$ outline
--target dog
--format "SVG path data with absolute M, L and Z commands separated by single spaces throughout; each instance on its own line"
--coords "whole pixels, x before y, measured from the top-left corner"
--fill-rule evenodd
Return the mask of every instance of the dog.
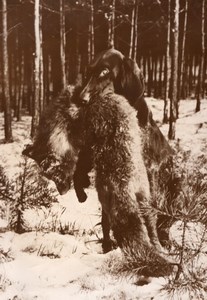
M 145 87 L 143 75 L 136 62 L 129 58 L 127 58 L 119 51 L 115 49 L 110 49 L 100 53 L 89 66 L 87 78 L 85 85 L 82 90 L 79 97 L 83 104 L 87 104 L 96 94 L 100 87 L 103 91 L 106 87 L 106 82 L 110 80 L 110 85 L 107 86 L 108 90 L 113 89 L 115 93 L 123 96 L 137 112 L 137 118 L 139 125 L 143 132 L 143 155 L 150 182 L 151 193 L 153 190 L 155 185 L 159 185 L 161 176 L 160 173 L 163 168 L 167 168 L 172 163 L 173 151 L 154 120 L 151 112 L 145 100 L 144 95 Z M 179 189 L 179 185 L 174 185 L 177 179 L 173 181 L 174 188 L 172 191 L 172 183 L 169 175 L 162 184 L 162 191 L 167 197 L 167 203 L 172 201 L 177 193 L 176 189 Z M 81 171 L 81 167 L 76 170 L 75 174 L 77 190 L 77 195 L 80 202 L 85 201 L 87 197 L 83 189 L 81 189 L 81 183 L 87 181 L 87 176 Z M 163 244 L 165 244 L 166 237 L 160 234 L 160 239 L 163 240 Z M 162 220 L 163 216 L 161 214 L 159 218 L 159 223 L 163 224 Z M 80 166 L 84 166 L 84 160 L 78 162 Z M 92 166 L 88 162 L 88 173 Z M 90 162 L 88 153 L 82 157 L 87 157 Z M 163 232 L 163 228 L 160 228 L 159 233 Z
M 144 78 L 141 71 L 137 65 L 136 62 L 129 58 L 126 58 L 122 53 L 115 49 L 110 49 L 100 53 L 94 60 L 89 67 L 87 81 L 80 95 L 83 102 L 87 103 L 93 96 L 96 91 L 96 86 L 102 82 L 103 89 L 104 87 L 105 76 L 100 76 L 101 72 L 107 76 L 113 85 L 115 93 L 124 96 L 129 102 L 132 107 L 134 107 L 137 112 L 137 118 L 140 126 L 144 131 L 144 154 L 146 159 L 158 164 L 173 154 L 172 149 L 155 122 L 152 114 L 145 100 L 144 95 L 145 87 L 144 82 Z
M 96 187 L 102 207 L 104 221 L 103 228 L 108 236 L 108 240 L 104 239 L 104 243 L 110 243 L 109 230 L 111 228 L 119 246 L 123 249 L 131 247 L 139 253 L 139 248 L 145 249 L 151 253 L 153 259 L 160 262 L 163 266 L 158 275 L 171 271 L 168 259 L 160 253 L 162 249 L 157 235 L 156 224 L 156 219 L 150 206 L 150 195 L 148 178 L 142 155 L 141 131 L 138 125 L 135 111 L 124 97 L 113 93 L 113 85 L 106 77 L 105 89 L 102 89 L 102 84 L 96 87 L 96 95 L 90 100 L 88 104 L 80 107 L 68 100 L 67 96 L 62 97 L 48 108 L 41 118 L 40 124 L 33 145 L 27 146 L 23 153 L 36 161 L 45 177 L 54 181 L 61 194 L 66 192 L 71 186 L 67 183 L 72 181 L 77 165 L 79 153 L 90 148 L 92 163 L 96 171 Z M 103 244 L 103 248 L 107 253 L 109 244 Z M 70 169 L 66 172 L 65 166 Z M 110 227 L 106 230 L 106 224 Z M 151 273 L 150 269 L 145 272 Z

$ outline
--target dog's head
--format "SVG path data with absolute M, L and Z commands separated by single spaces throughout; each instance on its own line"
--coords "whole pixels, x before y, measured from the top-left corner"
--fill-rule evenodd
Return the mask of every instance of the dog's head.
M 56 184 L 57 189 L 62 196 L 64 194 L 69 190 L 76 166 L 81 140 L 79 132 L 80 125 L 78 113 L 78 108 L 73 104 L 68 105 L 62 98 L 61 100 L 55 103 L 45 111 L 40 120 L 40 122 L 34 142 L 32 145 L 27 145 L 22 154 L 34 159 L 40 168 L 41 174 Z
M 119 51 L 114 49 L 110 49 L 99 54 L 91 64 L 88 70 L 88 75 L 87 82 L 80 95 L 83 102 L 86 103 L 97 93 L 114 92 L 123 96 L 128 99 L 129 103 L 138 111 L 138 115 L 139 121 L 141 126 L 145 126 L 148 121 L 149 111 L 143 96 L 144 94 L 144 80 L 142 74 L 135 61 L 129 58 L 127 58 Z

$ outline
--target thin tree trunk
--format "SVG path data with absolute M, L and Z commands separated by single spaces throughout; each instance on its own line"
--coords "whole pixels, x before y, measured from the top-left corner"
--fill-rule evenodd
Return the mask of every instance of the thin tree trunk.
M 178 80 L 178 47 L 179 43 L 178 38 L 179 24 L 179 0 L 175 0 L 174 24 L 173 45 L 173 64 L 171 76 L 172 76 L 172 93 L 170 101 L 170 115 L 169 130 L 168 135 L 169 139 L 175 139 L 176 130 L 176 126 L 177 106 L 177 98 L 178 92 L 177 88 Z
M 17 121 L 21 121 L 21 112 L 23 99 L 24 91 L 24 54 L 22 50 L 22 55 L 19 57 L 21 57 L 20 60 L 21 64 L 20 62 L 20 70 L 19 74 L 20 78 L 19 85 L 19 95 L 18 99 L 17 114 Z
M 9 60 L 9 71 L 10 69 L 9 76 L 9 91 L 11 104 L 13 101 L 14 95 L 13 91 L 14 81 L 13 83 L 14 75 L 14 58 L 13 60 L 14 55 L 12 54 L 10 54 L 9 57 L 8 62 Z
M 154 58 L 154 97 L 157 98 L 158 96 L 158 92 L 157 87 L 158 83 L 157 78 L 157 69 L 158 69 L 157 67 L 158 59 L 156 55 Z
M 79 50 L 79 45 L 80 43 L 79 38 L 79 34 L 80 33 L 76 32 L 76 56 L 75 54 L 76 58 L 76 69 L 75 76 L 76 74 L 75 83 L 77 85 L 82 85 L 82 81 L 81 66 L 81 56 Z
M 162 54 L 159 58 L 159 88 L 158 95 L 161 99 L 162 97 L 162 85 L 163 69 L 163 57 Z
M 202 93 L 202 98 L 206 97 L 205 96 L 205 79 L 207 67 L 207 57 L 205 54 L 204 56 L 204 65 L 203 74 L 203 78 Z M 204 48 L 206 49 L 206 47 Z M 204 51 L 206 52 L 206 50 Z
M 19 39 L 18 30 L 16 34 L 15 45 L 15 91 L 14 108 L 14 117 L 17 117 L 18 105 L 20 94 L 20 87 L 19 89 L 20 83 L 20 58 L 19 43 Z
M 33 65 L 34 65 L 33 61 L 31 61 L 30 70 L 30 76 L 27 76 L 26 78 L 27 84 L 28 96 L 28 100 L 26 104 L 27 106 L 28 111 L 30 116 L 32 115 L 32 111 L 33 97 L 33 87 L 34 89 L 33 80 L 34 78 L 33 73 Z
M 204 78 L 203 77 L 205 53 L 205 0 L 202 0 L 202 15 L 201 32 L 201 49 L 202 47 L 201 54 L 200 64 L 199 73 L 198 84 L 197 91 L 196 112 L 200 111 L 201 102 L 202 92 L 203 82 Z
M 129 56 L 131 58 L 134 60 L 138 59 L 137 58 L 137 52 L 138 34 L 138 10 L 139 2 L 138 0 L 134 0 L 134 3 L 132 12 L 131 29 L 130 43 Z
M 115 19 L 115 0 L 112 0 L 112 7 L 108 21 L 108 48 L 114 48 L 114 35 Z
M 89 21 L 88 38 L 88 63 L 90 63 L 94 56 L 94 15 L 93 0 L 91 0 L 90 3 L 90 14 Z
M 9 88 L 9 73 L 8 52 L 8 42 L 7 21 L 7 0 L 2 0 L 2 27 L 3 31 L 2 38 L 2 44 L 3 64 L 3 86 L 4 106 L 4 122 L 5 122 L 4 126 L 5 138 L 5 142 L 8 143 L 13 141 L 12 134 L 12 123 L 11 106 L 11 102 Z
M 134 51 L 133 58 L 136 62 L 137 56 L 137 51 L 138 35 L 138 11 L 139 1 L 137 0 L 135 0 L 135 16 L 134 29 L 135 27 L 134 32 Z
M 64 88 L 65 90 L 67 82 L 66 77 L 66 57 L 65 53 L 66 45 L 65 25 L 65 17 L 64 4 L 65 4 L 64 0 L 60 0 L 60 48 L 61 72 L 61 76 L 62 82 L 61 86 L 63 90 Z
M 94 57 L 94 9 L 93 0 L 90 0 L 90 14 L 89 18 L 88 35 L 88 65 Z
M 189 53 L 186 57 L 186 70 L 185 85 L 185 93 L 186 99 L 189 95 L 189 91 L 190 81 L 189 83 L 190 79 L 190 62 L 189 58 L 190 60 L 190 56 Z
M 88 53 L 87 51 L 88 55 L 88 64 L 90 64 L 91 60 L 91 27 L 89 23 L 88 34 Z
M 41 0 L 35 0 L 34 7 L 34 21 L 35 41 L 35 69 L 34 88 L 34 98 L 33 105 L 32 120 L 31 137 L 34 137 L 36 133 L 37 127 L 39 123 L 39 114 L 40 110 L 39 106 L 40 92 L 40 57 L 41 53 L 40 40 L 40 18 L 39 13 L 40 15 L 39 6 L 39 1 Z
M 193 60 L 193 84 L 196 90 L 196 88 L 197 82 L 196 78 L 197 79 L 196 71 L 197 65 L 197 57 L 198 56 L 194 55 Z M 196 92 L 195 90 L 195 95 L 196 93 Z
M 95 52 L 94 45 L 95 36 L 94 29 L 94 5 L 93 0 L 91 0 L 91 60 L 95 59 L 94 58 L 94 54 Z
M 170 78 L 170 38 L 171 24 L 170 20 L 171 12 L 171 0 L 168 0 L 168 4 L 167 23 L 167 43 L 166 47 L 165 64 L 165 89 L 164 104 L 163 123 L 168 123 L 169 119 L 169 96 Z
M 52 99 L 52 95 L 54 90 L 52 78 L 52 58 L 49 54 L 48 57 L 48 95 L 49 93 L 48 98 L 49 103 L 50 103 Z
M 133 6 L 132 12 L 131 27 L 130 43 L 129 56 L 129 58 L 132 58 L 133 53 L 134 37 L 134 31 L 135 27 L 134 29 L 135 15 L 135 3 Z
M 143 73 L 145 79 L 146 77 L 146 56 L 143 56 Z
M 187 26 L 188 10 L 188 0 L 185 0 L 185 9 L 184 20 L 183 35 L 181 53 L 181 71 L 180 86 L 178 99 L 180 99 L 182 96 L 184 99 L 184 95 L 185 83 L 184 81 L 185 77 L 185 57 L 186 39 Z
M 147 89 L 148 97 L 152 96 L 151 95 L 152 83 L 152 58 L 151 53 L 150 51 L 147 59 L 148 70 L 148 74 Z
M 43 45 L 42 28 L 42 7 L 40 7 L 40 23 L 39 27 L 40 37 L 40 94 L 39 98 L 40 104 L 39 103 L 40 110 L 40 114 L 41 114 L 44 108 L 44 72 L 43 55 Z

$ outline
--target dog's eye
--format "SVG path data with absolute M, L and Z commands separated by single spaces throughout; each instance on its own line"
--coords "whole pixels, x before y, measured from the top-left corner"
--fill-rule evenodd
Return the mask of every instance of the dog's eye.
M 108 68 L 104 68 L 106 69 L 103 69 L 99 75 L 99 78 L 101 78 L 108 74 L 109 73 L 109 69 Z

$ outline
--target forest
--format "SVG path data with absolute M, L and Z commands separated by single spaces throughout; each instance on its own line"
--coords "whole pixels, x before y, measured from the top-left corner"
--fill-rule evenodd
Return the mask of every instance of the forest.
M 0 190 L 0 300 L 54 300 L 58 299 L 87 300 L 121 300 L 149 299 L 160 300 L 207 300 L 207 111 L 207 53 L 206 49 L 207 15 L 207 4 L 205 0 L 2 0 L 0 6 Z M 148 176 L 146 181 L 150 189 L 150 206 L 142 210 L 139 201 L 135 201 L 137 220 L 152 212 L 156 225 L 156 230 L 164 234 L 165 241 L 157 252 L 153 252 L 155 248 L 142 248 L 140 240 L 134 240 L 132 246 L 123 248 L 117 246 L 115 235 L 110 232 L 112 250 L 105 254 L 103 247 L 104 231 L 101 225 L 103 217 L 99 194 L 95 188 L 96 175 L 92 169 L 86 176 L 90 184 L 85 190 L 87 201 L 80 203 L 75 192 L 74 179 L 67 194 L 60 195 L 54 181 L 47 179 L 40 166 L 29 156 L 22 155 L 35 139 L 42 112 L 52 107 L 55 120 L 62 122 L 56 113 L 57 103 L 64 107 L 64 95 L 72 95 L 75 86 L 84 88 L 88 74 L 88 66 L 101 51 L 115 48 L 138 64 L 144 77 L 145 86 L 144 97 L 148 106 L 155 133 L 159 132 L 169 146 L 170 153 L 167 159 L 160 149 L 161 162 L 156 162 L 146 157 L 144 146 L 138 147 Z M 143 142 L 150 142 L 150 129 L 141 127 Z M 117 216 L 118 221 L 131 216 L 127 209 Z M 112 160 L 116 170 L 118 165 Z M 164 274 L 169 266 L 170 272 Z M 50 126 L 41 127 L 50 130 Z M 58 160 L 57 167 L 62 166 Z M 138 128 L 136 113 L 135 120 Z
M 5 137 L 7 141 L 12 140 L 11 126 L 12 112 L 14 117 L 19 121 L 22 114 L 29 113 L 36 121 L 40 113 L 61 90 L 72 84 L 81 84 L 85 78 L 87 67 L 96 54 L 111 47 L 115 47 L 125 55 L 135 59 L 143 72 L 146 84 L 146 96 L 164 99 L 165 107 L 163 118 L 164 123 L 169 120 L 169 99 L 173 98 L 174 106 L 173 119 L 178 118 L 178 107 L 179 99 L 191 98 L 196 99 L 195 110 L 200 111 L 200 101 L 206 93 L 206 40 L 205 36 L 206 28 L 206 1 L 180 0 L 143 0 L 87 0 L 68 1 L 38 0 L 4 0 L 2 4 L 1 16 L 2 20 L 0 27 L 1 35 L 1 54 L 0 77 L 2 83 L 0 93 L 0 109 L 5 111 L 6 120 Z M 172 139 L 176 134 L 170 133 Z

